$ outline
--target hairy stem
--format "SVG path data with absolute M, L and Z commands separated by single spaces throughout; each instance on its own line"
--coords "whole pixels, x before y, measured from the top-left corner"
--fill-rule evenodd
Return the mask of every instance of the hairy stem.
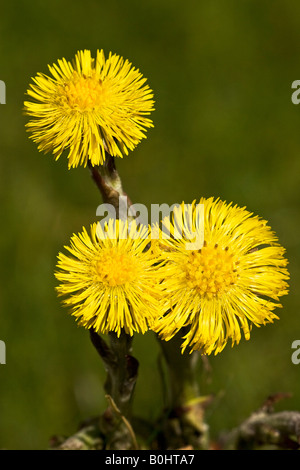
M 108 343 L 92 329 L 90 329 L 90 337 L 93 344 L 101 358 L 104 364 L 107 374 L 106 382 L 104 387 L 109 403 L 109 407 L 102 416 L 101 427 L 107 437 L 107 448 L 117 449 L 136 448 L 136 441 L 131 438 L 134 434 L 130 424 L 131 409 L 133 393 L 138 373 L 138 362 L 131 354 L 133 337 L 128 335 L 123 330 L 118 337 L 114 332 L 108 333 Z M 115 209 L 115 218 L 128 217 L 128 209 L 132 204 L 129 198 L 123 190 L 121 180 L 115 166 L 115 159 L 108 154 L 105 163 L 99 167 L 89 165 L 92 178 L 100 192 L 104 203 L 109 204 Z M 120 206 L 121 202 L 124 203 L 125 199 L 125 208 Z
M 182 353 L 180 348 L 182 335 L 177 335 L 169 341 L 163 341 L 158 338 L 167 369 L 168 381 L 169 386 L 167 392 L 168 401 L 167 408 L 169 411 L 163 425 L 163 439 L 177 447 L 181 447 L 185 445 L 191 445 L 196 449 L 206 449 L 208 446 L 208 427 L 204 419 L 204 411 L 207 404 L 212 399 L 209 397 L 203 397 L 200 393 L 198 375 L 199 369 L 198 367 L 200 356 L 197 351 L 190 354 L 186 352 Z
M 130 199 L 123 189 L 121 179 L 119 175 L 115 165 L 115 158 L 107 154 L 107 158 L 102 166 L 92 166 L 90 162 L 88 165 L 90 170 L 91 176 L 93 180 L 100 192 L 102 197 L 103 202 L 112 205 L 115 209 L 117 218 L 121 217 L 120 216 L 120 197 L 125 199 L 127 208 L 131 207 L 132 203 Z M 127 216 L 127 213 L 123 215 Z
M 114 332 L 109 333 L 110 344 L 109 345 L 91 328 L 90 333 L 91 340 L 98 353 L 103 361 L 107 374 L 107 379 L 105 385 L 105 392 L 112 398 L 120 413 L 128 418 L 130 417 L 131 410 L 130 410 L 133 392 L 138 372 L 138 361 L 131 355 L 132 337 L 122 332 L 119 338 Z

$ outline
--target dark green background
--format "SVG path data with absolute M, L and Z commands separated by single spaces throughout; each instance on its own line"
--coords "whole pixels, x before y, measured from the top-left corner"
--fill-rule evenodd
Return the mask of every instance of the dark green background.
M 78 327 L 56 297 L 54 272 L 57 254 L 73 233 L 96 220 L 96 209 L 101 200 L 86 168 L 68 171 L 65 157 L 55 163 L 50 155 L 41 155 L 25 131 L 22 109 L 28 84 L 37 72 L 47 72 L 47 65 L 63 57 L 71 60 L 78 49 L 89 48 L 94 56 L 97 48 L 117 53 L 130 60 L 146 77 L 155 94 L 156 109 L 152 116 L 155 126 L 131 155 L 117 162 L 125 189 L 134 201 L 145 204 L 190 202 L 196 198 L 212 196 L 236 203 L 267 219 L 287 251 L 291 276 L 291 293 L 283 299 L 284 308 L 279 311 L 281 319 L 274 324 L 252 331 L 251 340 L 231 349 L 229 344 L 220 355 L 210 358 L 211 374 L 201 379 L 203 393 L 215 393 L 216 399 L 208 411 L 207 418 L 213 434 L 236 425 L 263 402 L 270 393 L 291 392 L 294 396 L 277 407 L 300 410 L 300 367 L 291 363 L 292 341 L 300 338 L 299 311 L 299 233 L 300 107 L 291 103 L 292 82 L 300 78 L 300 4 L 298 0 L 157 1 L 69 1 L 2 1 L 0 16 L 0 79 L 6 82 L 8 104 L 0 106 L 1 190 L 1 216 L 0 339 L 6 342 L 8 364 L 0 366 L 0 449 L 46 449 L 51 435 L 73 433 L 79 421 L 102 412 L 105 405 L 103 389 L 104 369 L 90 343 L 87 331 Z M 156 417 L 160 411 L 161 395 L 156 364 L 158 349 L 151 333 L 136 337 L 134 351 L 140 362 L 140 377 L 136 390 L 135 411 L 146 417 Z

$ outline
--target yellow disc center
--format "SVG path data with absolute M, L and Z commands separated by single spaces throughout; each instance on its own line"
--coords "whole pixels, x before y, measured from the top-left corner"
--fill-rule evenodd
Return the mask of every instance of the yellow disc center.
M 236 282 L 237 276 L 236 262 L 234 261 L 233 256 L 229 251 L 228 246 L 224 249 L 216 245 L 212 246 L 203 246 L 201 250 L 197 251 L 193 251 L 190 253 L 188 263 L 186 263 L 185 268 L 186 278 L 188 286 L 195 289 L 202 295 L 206 295 L 210 298 L 217 295 L 228 291 L 232 285 Z
M 93 109 L 104 103 L 106 93 L 102 81 L 94 74 L 88 77 L 80 75 L 76 72 L 74 72 L 71 78 L 64 85 L 60 86 L 57 94 L 60 105 L 73 110 L 84 111 Z
M 96 263 L 96 272 L 98 280 L 99 281 L 111 287 L 115 286 L 119 286 L 132 281 L 137 278 L 138 272 L 138 264 L 136 259 L 131 255 L 127 253 L 123 253 L 119 252 L 117 248 L 110 248 L 103 253 Z

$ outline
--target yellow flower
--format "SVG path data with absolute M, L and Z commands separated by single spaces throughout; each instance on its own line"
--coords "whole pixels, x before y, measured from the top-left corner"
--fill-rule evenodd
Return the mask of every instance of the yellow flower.
M 164 218 L 163 227 L 160 231 L 159 242 L 165 261 L 160 270 L 164 292 L 162 294 L 162 315 L 155 324 L 154 329 L 165 340 L 170 340 L 177 332 L 185 333 L 182 349 L 199 350 L 204 354 L 219 353 L 231 338 L 232 345 L 240 343 L 242 329 L 246 340 L 250 338 L 251 325 L 261 326 L 278 318 L 273 311 L 276 307 L 280 307 L 279 297 L 288 293 L 288 286 L 286 280 L 290 277 L 286 268 L 288 262 L 284 257 L 285 250 L 277 242 L 277 238 L 265 221 L 242 208 L 212 198 L 206 199 L 202 198 L 198 203 L 204 205 L 204 213 L 202 221 L 195 200 L 192 205 L 182 204 L 173 211 L 173 218 Z M 204 242 L 199 249 L 188 249 L 192 233 L 200 234 L 202 229 L 204 223 Z M 165 235 L 166 229 L 170 234 L 169 238 Z M 154 234 L 159 229 L 155 226 Z
M 64 58 L 49 68 L 53 78 L 40 73 L 34 78 L 27 93 L 34 101 L 25 101 L 25 112 L 33 118 L 26 124 L 32 138 L 38 145 L 38 149 L 46 153 L 52 152 L 57 160 L 65 149 L 69 149 L 68 160 L 69 167 L 86 166 L 89 160 L 93 166 L 101 164 L 105 161 L 105 151 L 112 156 L 122 157 L 129 150 L 133 150 L 145 135 L 146 128 L 152 127 L 152 121 L 146 117 L 153 109 L 153 95 L 141 73 L 126 60 L 115 54 L 110 53 L 106 61 L 103 50 L 97 52 L 96 60 L 92 58 L 90 50 L 78 51 L 72 64 Z
M 59 252 L 56 277 L 61 283 L 57 288 L 59 295 L 67 296 L 64 300 L 65 306 L 70 307 L 72 315 L 79 319 L 79 324 L 87 328 L 92 328 L 97 332 L 105 334 L 113 330 L 119 336 L 122 328 L 128 334 L 133 335 L 133 332 L 145 333 L 158 315 L 159 297 L 160 292 L 154 260 L 151 251 L 146 249 L 149 242 L 149 229 L 145 226 L 138 227 L 134 221 L 129 226 L 127 221 L 109 219 L 104 228 L 98 223 L 92 224 L 90 236 L 84 228 L 82 233 L 72 236 L 70 246 L 65 248 L 70 252 L 71 257 Z

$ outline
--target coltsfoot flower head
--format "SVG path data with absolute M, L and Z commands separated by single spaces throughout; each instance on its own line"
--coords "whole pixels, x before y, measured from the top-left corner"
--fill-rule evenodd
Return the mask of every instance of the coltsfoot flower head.
M 56 277 L 62 283 L 56 288 L 59 294 L 65 296 L 64 304 L 71 309 L 71 313 L 79 320 L 79 324 L 87 328 L 92 328 L 97 332 L 105 334 L 113 330 L 119 336 L 122 329 L 132 336 L 134 332 L 145 333 L 158 315 L 160 289 L 154 259 L 151 251 L 146 249 L 149 242 L 149 229 L 145 226 L 137 226 L 134 220 L 129 226 L 127 221 L 110 219 L 104 228 L 98 223 L 93 224 L 89 235 L 85 227 L 82 233 L 72 236 L 70 246 L 66 248 L 72 256 L 59 253 Z
M 275 307 L 280 307 L 279 298 L 288 293 L 287 281 L 289 274 L 286 268 L 288 262 L 284 257 L 285 249 L 278 244 L 277 238 L 265 221 L 245 209 L 212 198 L 202 199 L 198 202 L 204 206 L 203 221 L 199 216 L 195 201 L 188 207 L 184 203 L 175 209 L 172 218 L 163 219 L 163 228 L 168 230 L 171 236 L 167 238 L 163 236 L 163 230 L 160 230 L 159 244 L 165 260 L 159 271 L 162 278 L 163 291 L 162 300 L 162 310 L 165 314 L 158 319 L 153 329 L 165 340 L 169 340 L 184 327 L 185 334 L 182 346 L 184 351 L 188 346 L 191 351 L 198 350 L 205 354 L 219 353 L 231 338 L 232 345 L 240 343 L 242 329 L 246 340 L 250 338 L 251 325 L 261 326 L 278 318 L 274 311 Z M 204 224 L 204 241 L 201 248 L 194 250 L 187 249 L 191 233 L 200 233 L 203 228 L 200 224 Z
M 49 68 L 52 77 L 40 73 L 35 77 L 27 93 L 34 101 L 25 101 L 25 112 L 33 118 L 26 124 L 32 138 L 38 145 L 39 150 L 46 153 L 52 152 L 57 160 L 64 150 L 69 150 L 68 157 L 69 168 L 81 165 L 86 166 L 89 160 L 93 166 L 101 164 L 105 161 L 105 152 L 115 157 L 121 157 L 133 150 L 145 135 L 145 130 L 153 125 L 151 120 L 147 117 L 153 109 L 153 94 L 140 72 L 120 56 L 110 53 L 106 60 L 103 50 L 97 52 L 96 59 L 92 59 L 90 50 L 84 50 L 77 53 L 72 63 L 63 58 Z

